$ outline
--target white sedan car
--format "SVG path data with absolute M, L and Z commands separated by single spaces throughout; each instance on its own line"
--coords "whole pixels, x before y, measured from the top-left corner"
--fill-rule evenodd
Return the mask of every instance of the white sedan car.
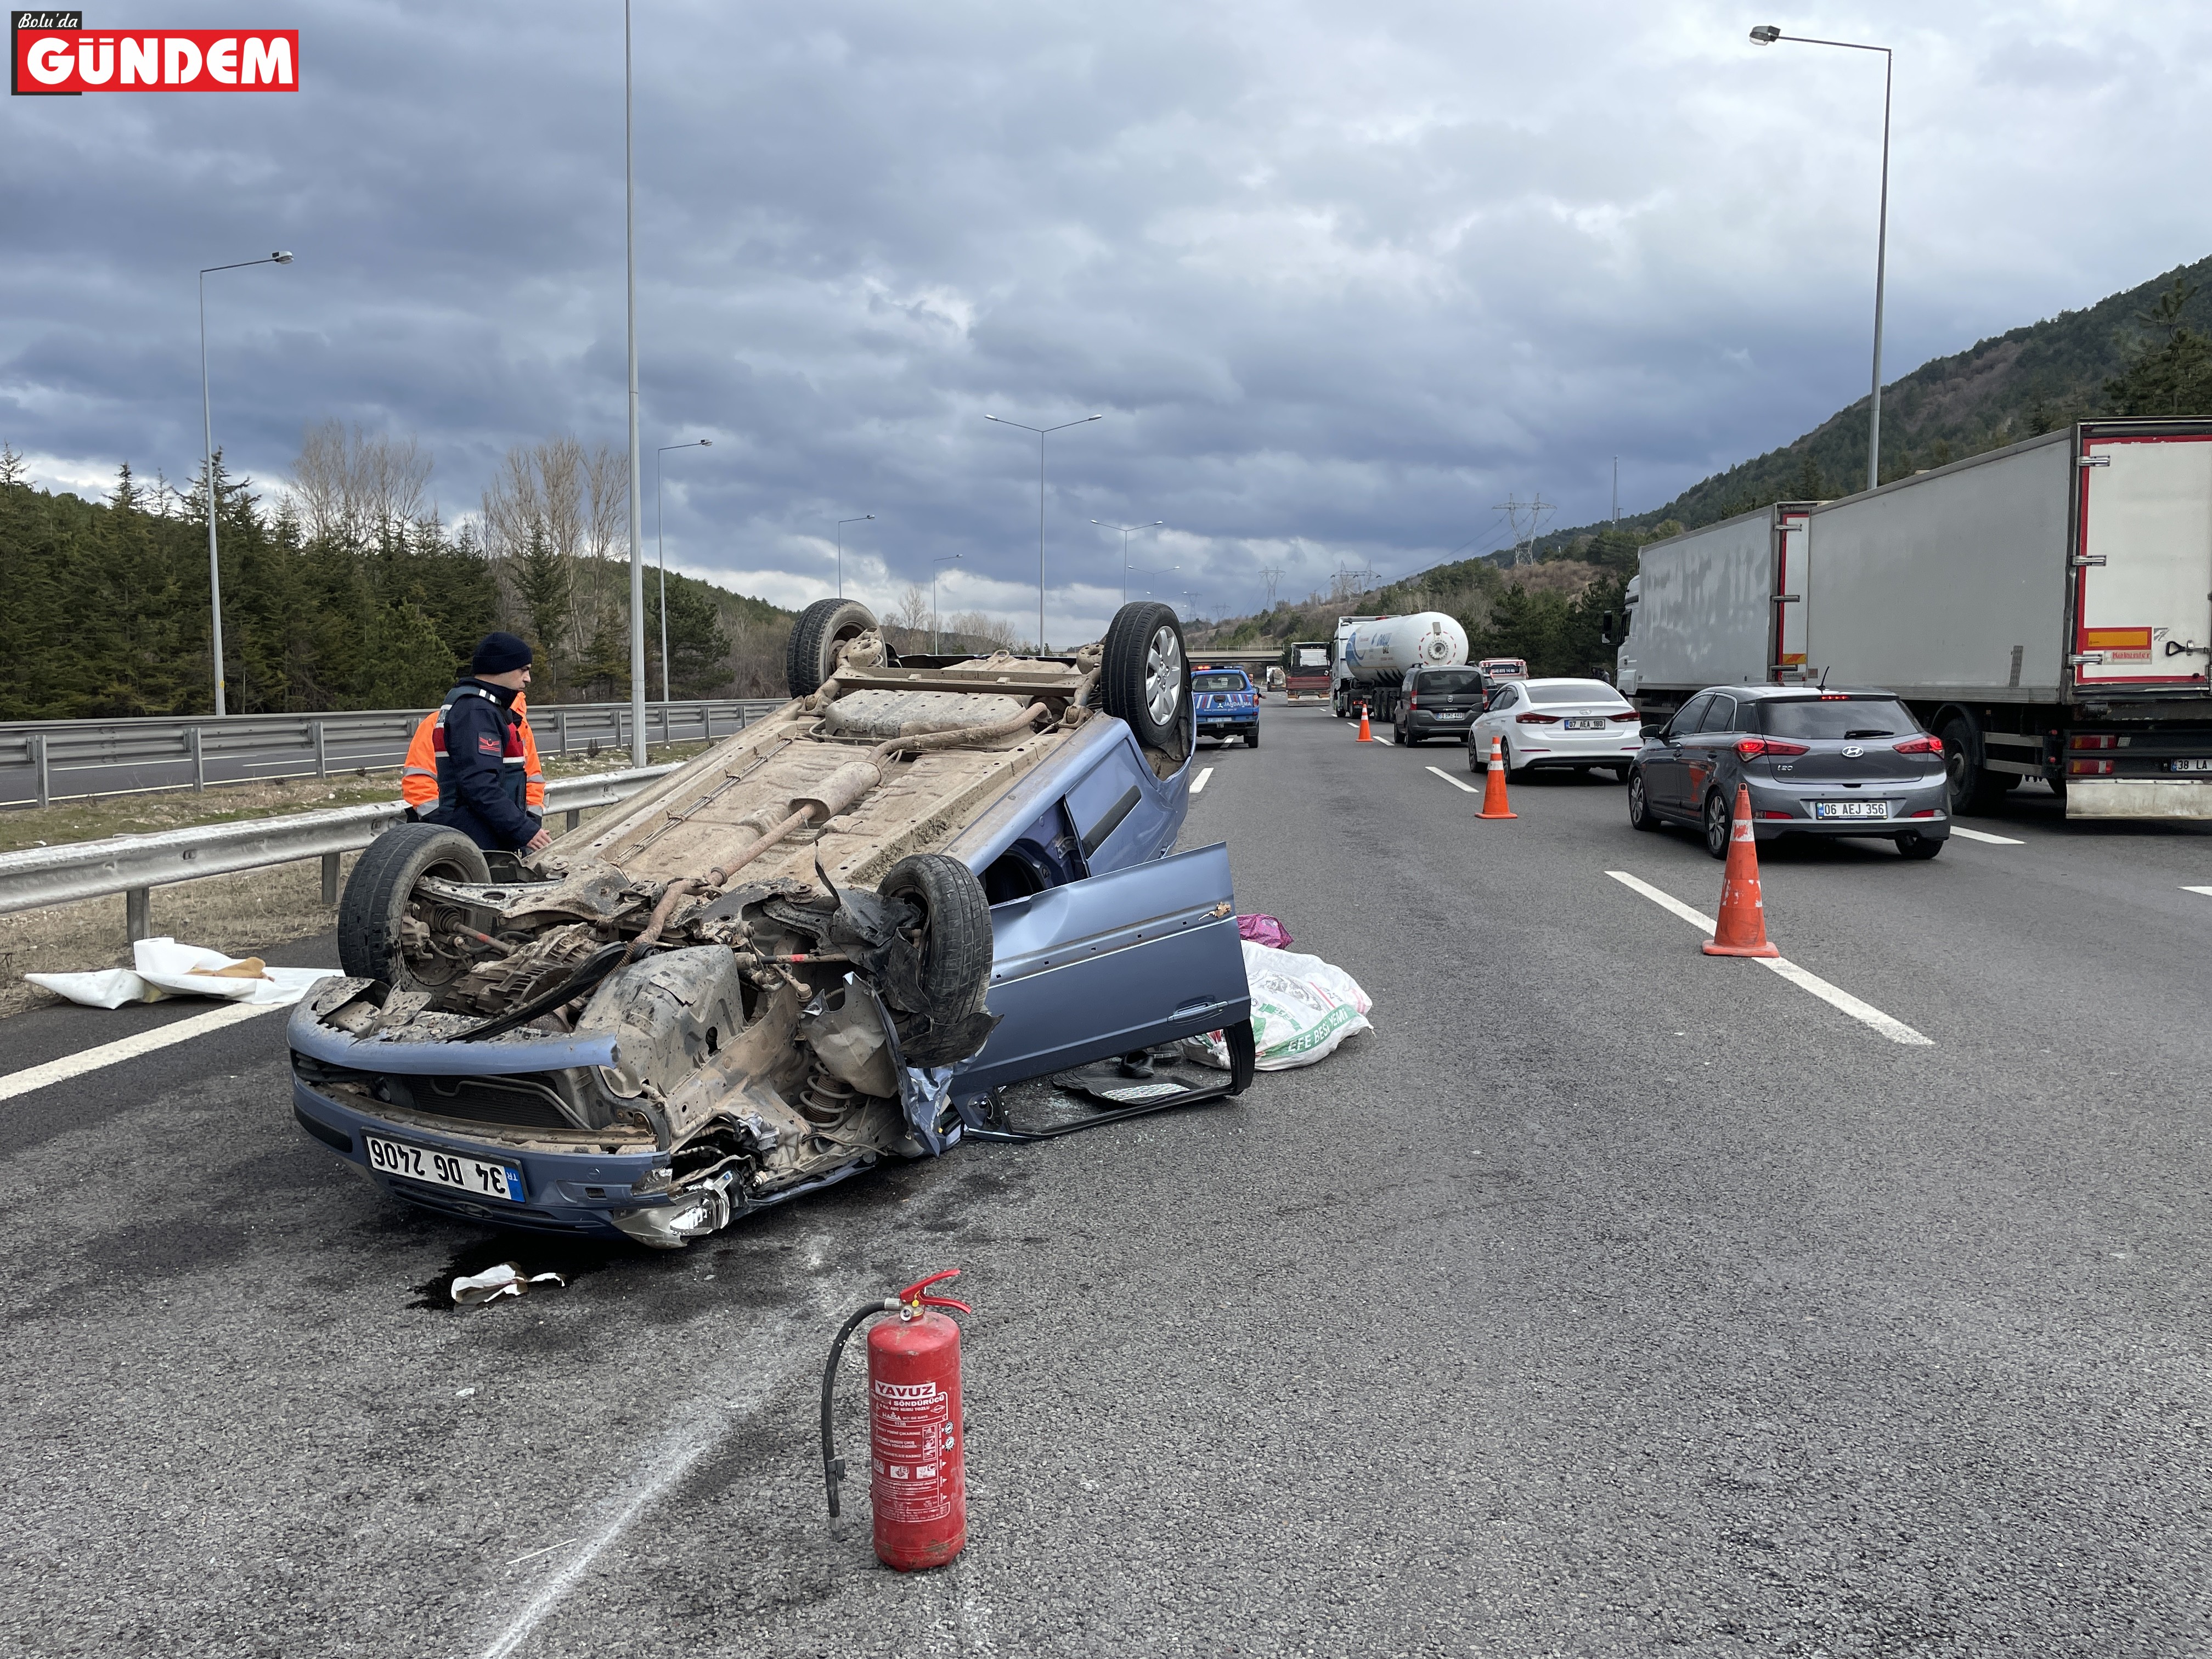
M 1516 777 L 1534 768 L 1589 769 L 1604 765 L 1623 778 L 1642 746 L 1641 717 L 1614 687 L 1601 681 L 1580 678 L 1539 678 L 1508 683 L 1500 687 L 1468 732 L 1469 769 L 1479 773 L 1486 768 L 1494 738 L 1503 739 L 1504 765 Z

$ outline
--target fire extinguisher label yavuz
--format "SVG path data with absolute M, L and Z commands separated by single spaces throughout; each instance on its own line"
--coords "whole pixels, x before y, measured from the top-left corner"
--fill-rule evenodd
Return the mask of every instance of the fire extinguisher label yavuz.
M 872 1503 L 878 1518 L 896 1522 L 940 1521 L 951 1513 L 953 1500 L 945 1455 L 957 1444 L 949 1395 L 933 1382 L 903 1384 L 875 1380 L 872 1390 Z

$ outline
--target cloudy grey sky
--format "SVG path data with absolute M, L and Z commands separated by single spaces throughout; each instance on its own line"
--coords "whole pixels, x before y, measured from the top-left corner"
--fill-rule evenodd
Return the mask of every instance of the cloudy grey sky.
M 1865 390 L 1881 87 L 1878 57 L 1747 41 L 1753 22 L 1897 47 L 1887 374 L 2212 252 L 2212 199 L 2200 177 L 2212 125 L 2212 9 L 2185 3 L 1727 4 L 1295 0 L 1091 4 L 838 0 L 731 5 L 639 0 L 637 142 L 644 447 L 693 437 L 715 447 L 668 458 L 671 564 L 791 605 L 831 592 L 833 520 L 872 511 L 848 532 L 848 586 L 879 603 L 956 552 L 943 603 L 1036 623 L 1036 441 L 985 422 L 1105 419 L 1051 439 L 1046 530 L 1053 638 L 1093 637 L 1120 595 L 1120 541 L 1086 520 L 1167 521 L 1134 562 L 1182 572 L 1135 584 L 1218 610 L 1253 608 L 1270 566 L 1300 595 L 1342 564 L 1394 574 L 1504 539 L 1495 502 L 1540 491 L 1569 524 L 1603 514 L 1617 453 L 1624 511 L 1656 504 L 1707 472 L 1787 440 Z M 0 184 L 0 429 L 50 485 L 104 489 L 119 459 L 183 478 L 200 449 L 194 270 L 287 246 L 298 262 L 209 279 L 216 434 L 237 466 L 281 479 L 306 422 L 331 416 L 422 438 L 447 515 L 471 509 L 504 449 L 561 430 L 620 445 L 624 432 L 620 8 L 615 0 L 430 5 L 293 0 L 245 21 L 302 29 L 300 94 L 9 99 Z M 236 9 L 122 0 L 87 11 L 94 26 L 221 27 Z

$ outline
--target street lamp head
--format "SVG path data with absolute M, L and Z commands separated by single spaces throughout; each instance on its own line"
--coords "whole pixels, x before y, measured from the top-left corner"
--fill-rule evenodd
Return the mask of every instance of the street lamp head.
M 1753 27 L 1750 32 L 1750 38 L 1753 42 L 1763 45 L 1773 44 L 1782 38 L 1782 33 L 1778 26 L 1764 25 Z
M 698 447 L 712 447 L 712 440 L 703 438 L 698 441 Z
M 282 264 L 292 263 L 295 256 L 290 251 L 279 251 L 271 253 L 270 258 L 273 262 Z

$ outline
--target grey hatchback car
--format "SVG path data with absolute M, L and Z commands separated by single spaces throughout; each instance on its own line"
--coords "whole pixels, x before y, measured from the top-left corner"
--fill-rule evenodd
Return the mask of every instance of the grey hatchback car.
M 1891 838 L 1905 858 L 1925 860 L 1938 854 L 1951 832 L 1942 741 L 1923 731 L 1905 707 L 1887 690 L 1749 684 L 1711 688 L 1692 697 L 1644 743 L 1627 781 L 1630 820 L 1638 830 L 1656 830 L 1669 820 L 1698 826 L 1713 858 L 1726 858 L 1738 785 L 1747 787 L 1755 837 L 1765 842 L 1786 835 Z

